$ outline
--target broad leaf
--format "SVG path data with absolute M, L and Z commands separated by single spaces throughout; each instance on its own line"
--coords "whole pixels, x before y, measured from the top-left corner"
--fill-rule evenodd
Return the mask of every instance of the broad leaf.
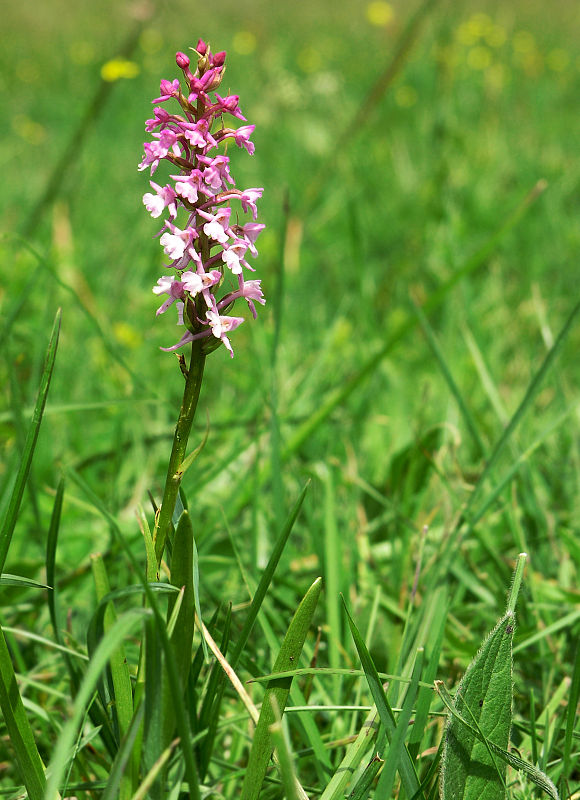
M 486 739 L 506 751 L 508 745 L 512 716 L 512 645 L 515 620 L 513 612 L 509 610 L 492 631 L 469 666 L 457 689 L 454 700 L 454 710 Z M 504 800 L 506 793 L 505 781 L 506 765 L 501 759 L 493 755 L 489 746 L 452 714 L 447 722 L 441 777 L 441 795 L 443 800 Z

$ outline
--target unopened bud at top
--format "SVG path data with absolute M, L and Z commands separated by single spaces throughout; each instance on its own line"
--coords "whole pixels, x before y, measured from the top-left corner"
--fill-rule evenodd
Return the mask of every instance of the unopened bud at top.
M 176 52 L 176 61 L 177 65 L 180 69 L 184 70 L 188 68 L 190 64 L 190 59 L 185 53 L 181 52 Z

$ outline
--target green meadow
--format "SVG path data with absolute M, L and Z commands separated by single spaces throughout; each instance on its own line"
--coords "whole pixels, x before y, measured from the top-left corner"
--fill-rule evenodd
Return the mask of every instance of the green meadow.
M 441 754 L 448 714 L 464 737 L 467 714 L 430 687 L 438 679 L 453 694 L 485 638 L 503 615 L 519 553 L 527 554 L 505 684 L 510 752 L 550 778 L 561 798 L 580 798 L 580 588 L 580 159 L 577 112 L 580 83 L 580 16 L 574 2 L 328 2 L 103 2 L 74 4 L 48 0 L 4 8 L 0 87 L 4 113 L 0 207 L 0 550 L 0 620 L 6 644 L 0 653 L 0 796 L 54 798 L 53 774 L 62 798 L 395 798 L 437 798 L 442 770 L 462 770 Z M 200 37 L 228 55 L 222 94 L 234 93 L 254 130 L 255 155 L 228 151 L 238 187 L 264 187 L 258 219 L 266 224 L 254 264 L 268 302 L 231 335 L 235 358 L 222 346 L 209 356 L 188 452 L 200 449 L 184 476 L 178 509 L 188 507 L 194 544 L 190 635 L 196 610 L 264 720 L 254 728 L 250 711 L 196 627 L 188 655 L 182 706 L 177 701 L 170 649 L 183 622 L 164 586 L 174 569 L 162 563 L 153 593 L 144 589 L 147 536 L 160 500 L 184 383 L 176 356 L 161 350 L 179 339 L 173 312 L 157 317 L 153 288 L 166 262 L 141 196 L 149 190 L 149 172 L 137 171 L 159 81 L 179 77 L 174 52 L 190 52 Z M 459 781 L 456 800 L 555 796 L 510 761 L 504 778 L 498 765 L 483 793 Z M 63 314 L 50 386 L 33 453 L 29 433 L 57 309 Z M 125 675 L 130 724 L 123 729 L 119 675 Z M 263 675 L 311 668 L 310 672 L 263 683 Z M 164 719 L 177 719 L 173 738 Z M 479 753 L 494 762 L 488 744 Z

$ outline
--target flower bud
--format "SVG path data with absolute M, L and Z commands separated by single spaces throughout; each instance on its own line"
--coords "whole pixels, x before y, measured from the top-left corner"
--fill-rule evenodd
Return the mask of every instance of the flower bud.
M 200 56 L 204 56 L 206 54 L 208 47 L 207 49 L 207 44 L 201 39 L 199 39 L 195 49 L 199 54 Z
M 190 64 L 190 60 L 187 55 L 182 52 L 176 52 L 176 61 L 177 65 L 180 69 L 184 70 L 188 68 Z
M 206 85 L 206 92 L 213 91 L 219 87 L 222 81 L 223 76 L 223 72 L 222 67 L 215 67 L 205 73 L 207 77 L 211 74 L 211 80 L 208 81 Z
M 154 110 L 154 114 L 157 124 L 163 124 L 167 123 L 170 119 L 170 115 L 167 110 L 161 107 L 156 107 Z

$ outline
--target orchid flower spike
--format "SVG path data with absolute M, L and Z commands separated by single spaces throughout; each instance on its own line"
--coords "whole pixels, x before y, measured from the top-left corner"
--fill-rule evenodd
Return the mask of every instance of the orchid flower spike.
M 245 280 L 245 271 L 255 269 L 246 261 L 247 256 L 257 257 L 256 239 L 265 226 L 257 221 L 257 202 L 262 196 L 263 188 L 237 189 L 230 171 L 230 158 L 219 148 L 232 142 L 252 156 L 255 148 L 251 139 L 255 126 L 250 124 L 232 127 L 232 118 L 247 122 L 241 111 L 237 95 L 220 96 L 216 91 L 220 86 L 225 68 L 226 52 L 213 54 L 208 44 L 200 39 L 194 51 L 198 59 L 196 65 L 182 52 L 176 53 L 176 63 L 183 73 L 183 84 L 178 80 L 161 80 L 160 95 L 152 103 L 173 103 L 178 105 L 177 113 L 155 104 L 153 118 L 146 121 L 145 128 L 153 140 L 144 143 L 144 155 L 138 170 L 149 169 L 152 176 L 164 160 L 171 165 L 166 185 L 150 181 L 151 191 L 144 193 L 143 202 L 153 219 L 166 215 L 159 242 L 171 262 L 163 268 L 173 270 L 171 275 L 164 274 L 153 288 L 155 295 L 168 295 L 156 312 L 161 315 L 177 301 L 178 323 L 187 329 L 180 341 L 164 350 L 175 350 L 194 340 L 203 339 L 204 352 L 210 352 L 222 342 L 233 357 L 233 349 L 227 335 L 245 320 L 241 317 L 222 316 L 219 310 L 230 307 L 238 300 L 245 300 L 252 315 L 257 316 L 254 301 L 265 303 L 259 280 Z M 246 222 L 240 214 L 250 214 Z

